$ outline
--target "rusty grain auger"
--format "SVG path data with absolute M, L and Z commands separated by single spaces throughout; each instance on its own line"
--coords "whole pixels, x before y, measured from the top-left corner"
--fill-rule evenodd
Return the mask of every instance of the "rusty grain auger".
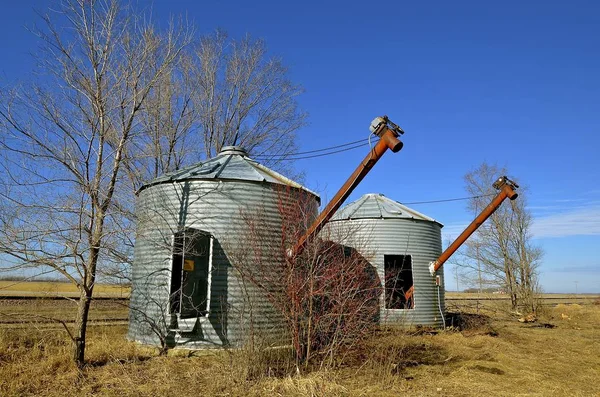
M 404 131 L 400 127 L 389 120 L 387 116 L 375 118 L 371 123 L 370 129 L 372 133 L 380 138 L 376 145 L 371 149 L 369 153 L 360 164 L 309 228 L 289 253 L 290 258 L 298 255 L 303 251 L 308 241 L 314 238 L 340 207 L 355 188 L 369 172 L 388 149 L 395 153 L 402 149 L 403 144 L 398 138 Z
M 519 195 L 513 190 L 519 187 L 516 183 L 512 181 L 505 176 L 501 176 L 492 186 L 499 191 L 498 193 L 492 201 L 477 217 L 437 259 L 430 263 L 429 269 L 432 276 L 434 276 L 437 271 L 466 240 L 472 234 L 497 210 L 505 199 L 508 198 L 512 200 L 516 199 Z

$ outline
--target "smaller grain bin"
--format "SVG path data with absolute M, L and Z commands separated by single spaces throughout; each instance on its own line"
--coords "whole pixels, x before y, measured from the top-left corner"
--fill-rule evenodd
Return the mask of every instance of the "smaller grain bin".
M 340 209 L 322 232 L 321 237 L 355 248 L 376 268 L 384 290 L 380 303 L 380 322 L 384 324 L 442 326 L 444 309 L 444 285 L 443 270 L 439 271 L 440 287 L 436 286 L 436 281 L 429 271 L 429 264 L 441 254 L 441 229 L 443 225 L 431 218 L 405 206 L 380 194 L 367 194 Z
M 285 337 L 285 328 L 281 316 L 254 281 L 263 274 L 273 278 L 282 257 L 281 248 L 283 215 L 292 211 L 302 202 L 303 208 L 312 208 L 315 217 L 320 198 L 308 189 L 249 158 L 241 147 L 225 147 L 216 157 L 160 177 L 145 185 L 138 191 L 136 205 L 137 226 L 132 279 L 128 338 L 146 344 L 193 348 L 205 348 L 225 346 L 240 346 L 251 338 L 270 343 L 280 343 Z

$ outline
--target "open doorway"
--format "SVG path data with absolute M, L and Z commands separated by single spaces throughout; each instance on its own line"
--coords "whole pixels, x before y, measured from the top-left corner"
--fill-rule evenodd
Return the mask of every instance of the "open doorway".
M 170 314 L 179 314 L 181 318 L 193 318 L 207 315 L 210 307 L 210 288 L 212 260 L 213 237 L 209 234 L 195 229 L 187 228 L 173 236 L 172 266 L 170 294 Z
M 411 309 L 414 307 L 413 302 L 413 286 L 412 259 L 411 255 L 384 255 L 385 289 L 385 309 Z

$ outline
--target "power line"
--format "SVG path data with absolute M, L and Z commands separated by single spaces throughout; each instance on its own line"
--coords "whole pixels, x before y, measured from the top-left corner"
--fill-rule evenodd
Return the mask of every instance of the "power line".
M 353 145 L 360 143 L 366 143 L 368 140 L 368 138 L 364 138 L 359 140 L 329 147 L 325 148 L 308 151 L 302 152 L 298 152 L 291 154 L 292 156 L 309 154 L 314 153 L 316 153 L 340 148 Z M 274 155 L 276 156 L 281 157 L 285 157 L 288 155 Z
M 481 195 L 465 197 L 435 200 L 426 201 L 410 202 L 402 202 L 402 204 L 409 205 L 423 204 L 438 203 L 446 202 L 459 201 L 473 199 L 479 198 L 490 197 L 495 196 L 495 194 L 489 194 L 485 195 Z
M 252 158 L 259 160 L 298 160 L 314 158 L 319 157 L 326 156 L 351 150 L 369 145 L 368 138 L 366 138 L 361 140 L 348 143 L 327 148 L 285 155 L 261 156 L 253 156 Z M 321 154 L 313 154 L 311 153 L 319 153 Z M 305 156 L 304 154 L 311 154 Z M 320 152 L 326 152 L 327 153 L 320 153 Z
M 252 158 L 258 159 L 281 160 L 299 160 L 327 156 L 333 154 L 339 153 L 370 145 L 369 138 L 365 138 L 363 139 L 325 148 L 285 155 L 261 156 L 256 156 Z M 413 205 L 439 203 L 468 200 L 495 196 L 495 194 L 488 194 L 484 195 L 479 195 L 464 197 L 444 199 L 423 201 L 407 202 L 402 202 L 402 204 L 409 205 Z M 322 153 L 320 154 L 311 154 L 313 153 Z
M 311 150 L 287 155 L 260 156 L 254 156 L 255 159 L 282 160 L 298 160 L 307 159 L 326 156 L 351 150 L 373 144 L 370 141 L 370 135 L 369 138 L 365 138 L 355 141 L 320 149 Z M 480 198 L 491 197 L 495 194 L 488 194 L 486 195 L 480 195 L 465 197 L 454 198 L 434 200 L 409 202 L 404 202 L 401 204 L 410 205 L 414 205 L 461 201 Z M 321 153 L 319 154 L 312 154 L 314 153 Z M 377 143 L 378 140 L 374 142 Z

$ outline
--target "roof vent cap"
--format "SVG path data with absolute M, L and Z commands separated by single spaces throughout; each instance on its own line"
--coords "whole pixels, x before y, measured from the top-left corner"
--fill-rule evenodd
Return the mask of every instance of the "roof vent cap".
M 219 155 L 235 155 L 248 156 L 247 152 L 243 147 L 239 146 L 224 146 L 218 154 Z

